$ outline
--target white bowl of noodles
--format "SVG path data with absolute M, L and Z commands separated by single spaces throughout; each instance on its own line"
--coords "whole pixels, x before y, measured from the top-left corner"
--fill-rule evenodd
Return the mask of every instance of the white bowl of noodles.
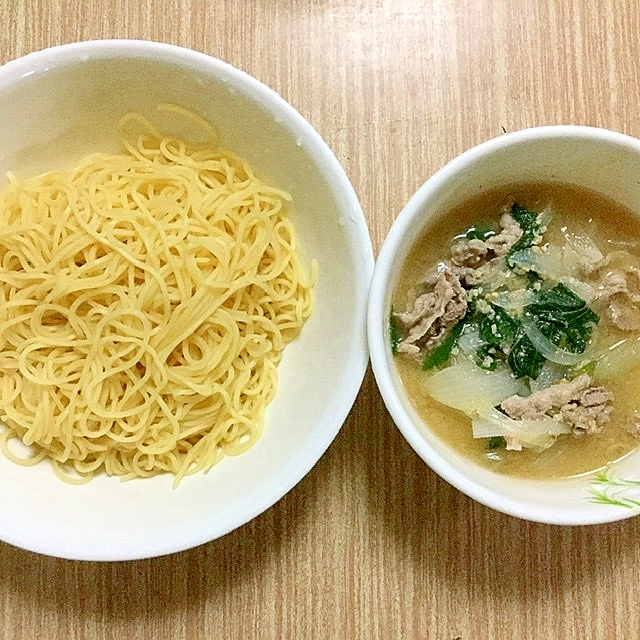
M 404 206 L 385 241 L 376 264 L 368 306 L 368 332 L 372 368 L 385 403 L 397 427 L 421 458 L 451 485 L 489 507 L 520 518 L 552 524 L 577 525 L 608 522 L 640 514 L 639 437 L 640 298 L 635 287 L 640 264 L 640 141 L 615 132 L 587 127 L 550 126 L 506 134 L 475 147 L 450 162 L 427 181 Z M 519 225 L 519 235 L 508 236 Z
M 34 53 L 0 67 L 0 174 L 12 174 L 3 184 L 3 230 L 10 241 L 2 245 L 3 396 L 0 467 L 0 539 L 32 551 L 73 559 L 118 560 L 156 556 L 189 548 L 224 535 L 272 506 L 311 469 L 337 434 L 355 399 L 366 369 L 365 307 L 374 256 L 359 201 L 337 160 L 310 124 L 274 92 L 239 70 L 206 55 L 169 45 L 138 41 L 114 40 L 70 44 Z M 119 131 L 127 142 L 136 165 L 116 166 L 112 157 L 123 152 Z

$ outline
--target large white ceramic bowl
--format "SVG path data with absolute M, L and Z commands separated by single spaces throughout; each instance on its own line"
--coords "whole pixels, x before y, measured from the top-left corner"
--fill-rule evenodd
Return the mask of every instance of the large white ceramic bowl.
M 388 331 L 391 294 L 401 267 L 411 247 L 429 223 L 469 198 L 491 188 L 517 183 L 537 181 L 570 183 L 597 191 L 640 213 L 640 141 L 615 132 L 587 127 L 552 126 L 530 129 L 504 135 L 479 145 L 453 160 L 427 181 L 408 202 L 396 219 L 381 249 L 374 274 L 368 308 L 368 337 L 372 368 L 385 403 L 396 425 L 420 457 L 445 480 L 469 496 L 494 509 L 528 520 L 567 525 L 608 522 L 628 517 L 640 513 L 640 452 L 635 452 L 599 476 L 594 474 L 569 479 L 541 481 L 513 478 L 481 468 L 442 442 L 413 409 L 395 369 Z
M 80 487 L 60 482 L 46 463 L 26 469 L 0 457 L 0 540 L 45 554 L 75 559 L 116 560 L 149 557 L 182 550 L 216 538 L 249 521 L 275 503 L 311 469 L 335 437 L 348 414 L 362 382 L 368 359 L 366 339 L 366 300 L 373 267 L 372 245 L 359 202 L 343 169 L 321 137 L 303 117 L 272 90 L 236 68 L 203 54 L 169 45 L 140 41 L 112 40 L 70 44 L 27 55 L 0 67 L 0 176 L 10 169 L 22 175 L 68 165 L 91 151 L 117 151 L 115 127 L 120 117 L 131 110 L 153 116 L 159 103 L 172 102 L 199 113 L 219 127 L 222 144 L 248 160 L 260 175 L 290 192 L 294 201 L 293 218 L 304 258 L 318 260 L 317 306 L 300 337 L 285 350 L 276 398 L 268 408 L 264 434 L 255 446 L 240 456 L 225 459 L 208 473 L 188 477 L 174 490 L 170 476 L 124 482 L 103 475 Z

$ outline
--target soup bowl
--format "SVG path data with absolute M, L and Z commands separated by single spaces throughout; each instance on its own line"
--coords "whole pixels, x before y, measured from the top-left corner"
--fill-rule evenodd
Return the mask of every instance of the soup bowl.
M 468 200 L 488 191 L 523 183 L 561 183 L 596 192 L 640 216 L 640 141 L 626 135 L 596 128 L 576 126 L 547 126 L 509 133 L 483 143 L 455 158 L 426 181 L 408 201 L 395 220 L 383 244 L 376 264 L 368 305 L 368 340 L 373 373 L 387 409 L 402 435 L 428 466 L 450 484 L 477 501 L 496 510 L 527 520 L 564 525 L 603 523 L 633 516 L 640 512 L 640 452 L 636 450 L 601 468 L 571 476 L 539 479 L 505 474 L 479 464 L 439 437 L 433 427 L 438 418 L 433 414 L 419 415 L 399 374 L 392 347 L 390 328 L 392 296 L 404 264 L 416 243 L 436 221 L 441 221 Z M 452 228 L 450 237 L 461 230 Z
M 322 138 L 294 108 L 268 87 L 235 67 L 207 55 L 171 45 L 131 40 L 77 42 L 33 53 L 0 66 L 0 176 L 11 170 L 19 177 L 71 166 L 90 152 L 118 152 L 117 123 L 127 112 L 138 112 L 156 122 L 160 103 L 173 103 L 200 115 L 218 128 L 221 144 L 249 162 L 258 176 L 291 193 L 291 215 L 303 263 L 318 262 L 314 310 L 298 338 L 288 345 L 278 369 L 279 378 L 275 399 L 268 405 L 262 436 L 247 452 L 224 458 L 207 473 L 188 475 L 174 488 L 169 474 L 123 482 L 103 474 L 78 487 L 60 481 L 46 462 L 30 467 L 18 466 L 0 454 L 0 540 L 33 551 L 66 558 L 92 560 L 122 560 L 156 556 L 186 549 L 222 536 L 262 513 L 286 494 L 310 471 L 340 430 L 357 395 L 368 361 L 366 337 L 366 302 L 373 265 L 373 251 L 361 207 L 343 168 Z

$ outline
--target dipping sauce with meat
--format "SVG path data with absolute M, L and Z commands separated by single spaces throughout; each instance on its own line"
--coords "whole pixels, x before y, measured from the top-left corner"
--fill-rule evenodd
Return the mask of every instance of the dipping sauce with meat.
M 512 475 L 539 478 L 566 477 L 596 470 L 628 454 L 640 444 L 640 417 L 637 400 L 640 381 L 640 221 L 634 213 L 593 192 L 562 184 L 525 184 L 484 193 L 434 222 L 412 248 L 392 297 L 389 331 L 398 371 L 413 405 L 440 438 L 483 466 Z

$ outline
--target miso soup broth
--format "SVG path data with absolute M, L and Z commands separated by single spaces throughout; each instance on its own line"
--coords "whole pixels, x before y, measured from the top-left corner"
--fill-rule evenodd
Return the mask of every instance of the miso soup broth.
M 432 222 L 411 250 L 393 291 L 390 331 L 398 374 L 416 411 L 439 438 L 483 467 L 516 476 L 536 478 L 568 477 L 596 470 L 632 452 L 640 442 L 639 392 L 640 382 L 640 304 L 640 220 L 633 212 L 594 192 L 565 184 L 533 183 L 503 188 L 479 195 Z M 475 375 L 483 386 L 488 380 L 486 398 L 474 385 Z M 497 424 L 498 436 L 474 437 L 478 433 L 492 433 Z M 507 390 L 500 395 L 501 380 L 508 380 Z M 514 229 L 520 234 L 515 241 L 507 236 Z

